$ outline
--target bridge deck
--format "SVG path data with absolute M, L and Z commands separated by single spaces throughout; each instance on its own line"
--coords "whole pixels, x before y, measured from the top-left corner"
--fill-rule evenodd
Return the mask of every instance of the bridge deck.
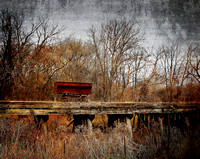
M 200 109 L 200 103 L 146 103 L 112 102 L 84 102 L 80 103 L 70 102 L 64 102 L 42 101 L 0 101 L 0 114 L 11 115 L 58 115 L 71 114 L 75 115 L 84 114 L 92 114 L 90 115 L 99 114 L 126 114 L 141 113 L 145 114 L 158 113 L 182 113 L 194 111 L 199 111 Z

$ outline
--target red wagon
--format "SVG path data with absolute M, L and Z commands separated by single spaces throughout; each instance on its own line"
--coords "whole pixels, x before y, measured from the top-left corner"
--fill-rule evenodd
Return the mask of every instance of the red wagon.
M 91 94 L 92 87 L 92 83 L 87 83 L 71 82 L 56 82 L 55 84 L 54 91 L 55 95 L 55 99 L 56 99 L 60 96 L 59 98 L 62 100 L 67 101 L 88 101 L 88 95 Z

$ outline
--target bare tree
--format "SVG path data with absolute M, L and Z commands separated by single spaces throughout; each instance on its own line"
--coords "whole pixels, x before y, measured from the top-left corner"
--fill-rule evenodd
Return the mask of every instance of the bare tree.
M 188 73 L 187 71 L 188 76 L 190 76 L 194 78 L 199 84 L 200 82 L 200 49 L 199 51 L 198 47 L 193 47 L 190 45 L 188 49 L 187 57 L 188 59 Z
M 113 84 L 117 78 L 120 71 L 121 66 L 123 66 L 125 62 L 129 61 L 132 57 L 130 52 L 135 49 L 137 45 L 140 40 L 139 35 L 139 31 L 135 26 L 133 23 L 124 21 L 113 20 L 102 26 L 100 31 L 96 33 L 95 29 L 91 29 L 90 32 L 90 36 L 94 47 L 95 55 L 95 60 L 99 70 L 100 70 L 100 74 L 102 79 L 101 82 L 101 86 L 103 90 L 103 95 L 104 95 L 103 99 L 106 101 L 111 100 L 112 96 L 112 88 Z
M 23 42 L 21 35 L 22 31 L 23 30 L 21 30 L 23 22 L 23 16 L 19 16 L 21 15 L 11 12 L 7 9 L 0 11 L 0 28 L 1 50 L 0 54 L 1 62 L 0 69 L 1 77 L 0 81 L 1 81 L 0 87 L 1 91 L 0 95 L 0 99 L 4 99 L 7 94 L 8 96 L 11 92 L 11 89 L 14 84 L 14 79 L 15 75 L 16 75 L 14 71 L 15 69 L 15 64 L 18 59 L 21 60 L 24 56 L 23 52 L 22 54 L 21 52 L 23 48 L 24 49 L 26 44 L 24 43 L 28 43 L 29 39 L 29 36 L 26 37 Z M 18 55 L 21 54 L 20 56 Z
M 76 40 L 71 38 L 68 38 L 57 46 L 58 58 L 57 68 L 58 68 L 64 64 L 65 64 L 65 67 L 57 72 L 55 78 L 58 80 L 71 81 L 82 82 L 86 82 L 90 81 L 90 69 L 93 69 L 91 65 L 94 63 L 91 63 L 92 58 L 90 58 L 91 56 L 90 46 L 81 42 L 80 40 Z
M 25 28 L 25 19 L 22 13 L 12 11 L 5 9 L 0 12 L 0 37 L 1 41 L 0 60 L 1 60 L 0 65 L 0 71 L 1 75 L 0 80 L 0 99 L 6 99 L 6 95 L 9 99 L 12 96 L 17 93 L 12 94 L 15 89 L 21 88 L 25 90 L 27 89 L 27 95 L 29 90 L 34 89 L 34 84 L 28 79 L 32 79 L 32 81 L 41 81 L 38 80 L 40 73 L 38 73 L 43 71 L 52 64 L 47 64 L 48 58 L 44 55 L 48 53 L 44 51 L 46 47 L 50 47 L 48 45 L 52 44 L 52 40 L 60 31 L 57 26 L 52 28 L 49 27 L 46 20 L 40 20 L 31 24 L 29 27 L 29 29 Z M 28 90 L 26 86 L 30 86 Z
M 155 91 L 158 86 L 159 86 L 161 82 L 162 84 L 162 80 L 160 80 L 161 76 L 159 73 L 159 61 L 161 57 L 161 52 L 158 52 L 154 53 L 152 49 L 151 53 L 147 53 L 147 57 L 146 55 L 144 62 L 145 61 L 144 65 L 141 71 L 143 72 L 140 78 L 142 77 L 142 81 L 140 85 L 139 96 L 139 101 L 148 101 L 152 102 L 154 99 L 153 93 L 151 91 L 151 96 L 148 96 L 150 89 L 153 91 Z
M 138 101 L 138 96 L 139 90 L 137 88 L 139 76 L 141 71 L 146 65 L 148 61 L 149 56 L 147 52 L 142 48 L 138 48 L 134 53 L 134 55 L 132 61 L 132 74 L 131 72 L 132 76 L 133 85 L 132 92 L 132 100 Z
M 182 82 L 180 81 L 182 80 L 181 78 L 183 74 L 184 67 L 185 61 L 184 57 L 184 53 L 182 53 L 179 47 L 175 45 L 176 46 L 172 46 L 169 48 L 163 48 L 160 62 L 161 60 L 161 65 L 163 70 L 162 75 L 165 85 L 166 91 L 168 96 L 168 100 L 172 102 L 173 100 L 173 96 L 178 93 L 179 95 L 179 92 L 175 92 L 176 88 L 180 88 L 179 87 Z M 176 90 L 179 91 L 181 90 Z

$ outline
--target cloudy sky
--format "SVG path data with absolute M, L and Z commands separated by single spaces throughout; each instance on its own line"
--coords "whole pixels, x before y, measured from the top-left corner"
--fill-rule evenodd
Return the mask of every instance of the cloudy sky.
M 141 44 L 146 47 L 155 47 L 170 43 L 173 41 L 182 44 L 187 44 L 193 42 L 199 43 L 200 37 L 200 1 L 196 0 L 147 0 L 143 1 L 139 0 L 1 0 L 0 7 L 14 8 L 20 10 L 24 10 L 27 16 L 31 18 L 40 16 L 41 17 L 48 17 L 50 20 L 50 24 L 58 25 L 64 27 L 65 30 L 62 35 L 63 37 L 71 35 L 77 38 L 84 40 L 88 40 L 87 31 L 92 26 L 99 27 L 111 19 L 125 19 L 133 21 L 141 30 L 142 34 L 144 34 L 144 39 Z

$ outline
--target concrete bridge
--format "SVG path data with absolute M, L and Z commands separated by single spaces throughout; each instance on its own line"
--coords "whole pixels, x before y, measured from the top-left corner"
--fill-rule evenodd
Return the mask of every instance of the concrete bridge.
M 161 130 L 163 129 L 163 124 L 166 120 L 168 124 L 171 119 L 171 123 L 188 126 L 194 123 L 200 123 L 200 119 L 199 115 L 200 109 L 200 103 L 145 103 L 123 102 L 65 102 L 43 101 L 0 101 L 0 114 L 7 115 L 33 115 L 37 117 L 40 122 L 41 118 L 45 123 L 48 119 L 48 115 L 73 115 L 74 121 L 73 119 L 74 127 L 85 123 L 90 129 L 92 126 L 92 121 L 97 114 L 107 114 L 108 118 L 108 125 L 109 127 L 113 126 L 116 121 L 121 121 L 126 123 L 131 133 L 132 132 L 132 124 L 135 131 L 136 130 L 140 121 L 146 122 L 147 124 L 153 119 L 157 120 L 160 124 Z M 130 123 L 133 117 L 133 124 Z

